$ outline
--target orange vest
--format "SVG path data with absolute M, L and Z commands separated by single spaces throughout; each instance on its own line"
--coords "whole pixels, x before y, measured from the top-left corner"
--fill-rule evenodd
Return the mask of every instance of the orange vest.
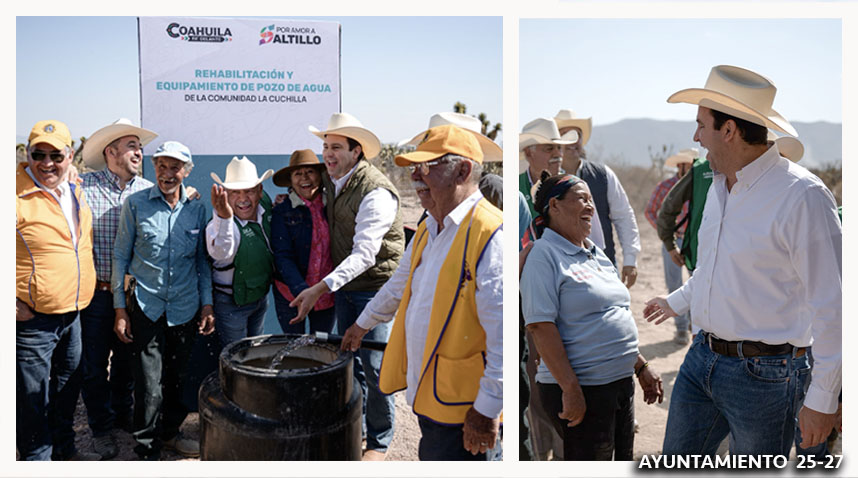
M 475 296 L 475 275 L 480 256 L 493 235 L 502 224 L 502 212 L 482 198 L 465 217 L 457 232 L 439 273 L 422 361 L 421 374 L 413 404 L 413 412 L 439 423 L 450 424 L 462 424 L 466 413 L 473 403 L 478 393 L 485 366 L 486 336 L 478 318 Z M 417 229 L 411 254 L 410 273 L 383 358 L 379 379 L 379 389 L 387 395 L 407 387 L 407 367 L 405 315 L 410 298 L 411 282 L 428 239 L 425 220 Z
M 33 310 L 45 314 L 59 314 L 83 309 L 88 306 L 94 293 L 96 280 L 92 248 L 92 215 L 79 186 L 71 184 L 79 220 L 78 240 L 77 247 L 73 243 L 69 227 L 61 207 L 51 194 L 38 187 L 26 171 L 23 165 L 19 165 L 16 174 L 16 297 L 29 305 Z

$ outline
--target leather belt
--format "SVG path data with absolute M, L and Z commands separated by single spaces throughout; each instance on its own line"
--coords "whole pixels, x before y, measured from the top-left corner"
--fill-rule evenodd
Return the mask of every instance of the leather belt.
M 111 284 L 108 282 L 101 281 L 97 281 L 96 284 L 96 290 L 101 291 L 111 291 Z
M 795 357 L 802 357 L 806 352 L 806 347 L 796 347 L 790 344 L 783 344 L 773 345 L 760 342 L 750 341 L 729 341 L 718 338 L 711 333 L 701 331 L 704 335 L 704 339 L 712 351 L 725 356 L 734 357 L 740 357 L 739 351 L 741 350 L 741 357 L 770 356 L 792 354 L 795 348 Z

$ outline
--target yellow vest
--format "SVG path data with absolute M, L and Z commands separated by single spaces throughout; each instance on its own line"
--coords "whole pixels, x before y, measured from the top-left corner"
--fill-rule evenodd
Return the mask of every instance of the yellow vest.
M 16 297 L 26 303 L 34 310 L 46 314 L 59 314 L 83 309 L 88 306 L 94 293 L 96 282 L 92 248 L 92 214 L 78 185 L 71 184 L 79 219 L 78 239 L 77 248 L 73 243 L 68 224 L 60 206 L 51 194 L 37 187 L 21 164 L 16 173 Z
M 442 424 L 462 424 L 466 413 L 476 398 L 485 366 L 486 335 L 479 322 L 475 297 L 475 278 L 477 266 L 486 245 L 502 224 L 502 212 L 482 198 L 463 219 L 439 273 L 422 361 L 421 372 L 413 407 L 415 413 Z M 387 395 L 407 387 L 407 367 L 405 315 L 410 298 L 411 282 L 428 239 L 425 220 L 419 225 L 412 250 L 409 276 L 384 355 L 379 378 L 379 388 Z

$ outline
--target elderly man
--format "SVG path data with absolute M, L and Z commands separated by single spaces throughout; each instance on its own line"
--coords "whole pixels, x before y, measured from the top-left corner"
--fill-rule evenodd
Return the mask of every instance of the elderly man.
M 615 244 L 613 238 L 613 232 L 615 227 L 623 255 L 623 266 L 621 270 L 621 278 L 628 288 L 634 285 L 637 276 L 636 259 L 641 250 L 640 236 L 634 213 L 627 196 L 616 174 L 606 165 L 602 165 L 587 161 L 584 146 L 589 139 L 592 128 L 592 118 L 579 118 L 570 110 L 560 110 L 554 119 L 564 139 L 572 139 L 566 136 L 575 131 L 578 139 L 563 147 L 563 161 L 562 166 L 564 170 L 585 180 L 591 190 L 597 211 L 598 221 L 594 221 L 590 237 L 606 254 L 613 264 L 617 265 Z
M 327 130 L 321 131 L 311 126 L 309 131 L 323 140 L 323 160 L 327 169 L 323 179 L 327 202 L 327 218 L 330 229 L 331 253 L 335 269 L 319 282 L 299 293 L 289 305 L 298 308 L 298 314 L 290 323 L 302 321 L 322 294 L 335 290 L 336 327 L 342 332 L 351 326 L 367 304 L 397 268 L 404 248 L 404 234 L 397 188 L 366 159 L 377 156 L 381 148 L 380 140 L 354 117 L 346 113 L 336 113 L 330 118 Z M 363 459 L 369 461 L 383 460 L 394 433 L 395 406 L 393 396 L 381 393 L 378 388 L 378 376 L 383 352 L 362 349 L 355 356 L 355 373 L 363 390 L 366 433 L 366 450 Z M 390 333 L 389 323 L 375 329 L 369 336 L 374 340 L 386 342 Z
M 664 454 L 714 454 L 719 442 L 729 433 L 731 454 L 789 454 L 797 417 L 805 449 L 823 442 L 833 426 L 841 384 L 841 228 L 833 195 L 817 177 L 782 156 L 777 145 L 766 142 L 767 127 L 795 136 L 795 129 L 772 108 L 776 87 L 765 77 L 740 67 L 714 66 L 704 88 L 686 89 L 673 94 L 667 101 L 698 104 L 696 141 L 708 150 L 708 161 L 715 174 L 706 198 L 705 213 L 700 227 L 697 266 L 694 274 L 677 292 L 649 300 L 643 314 L 657 323 L 690 310 L 700 329 L 679 371 L 672 395 L 663 449 Z M 813 343 L 814 362 L 811 384 L 805 395 L 804 386 L 810 376 L 807 349 Z
M 213 184 L 211 195 L 213 217 L 206 227 L 206 247 L 213 261 L 213 289 L 214 313 L 217 318 L 218 332 L 223 346 L 246 337 L 262 335 L 268 295 L 274 272 L 273 257 L 270 244 L 271 230 L 272 202 L 262 188 L 262 182 L 273 174 L 273 170 L 267 170 L 261 177 L 257 177 L 257 167 L 246 157 L 234 157 L 227 166 L 225 177 L 223 181 L 212 171 L 211 176 L 217 184 Z
M 700 155 L 695 148 L 681 150 L 678 154 L 670 156 L 665 162 L 665 167 L 677 167 L 677 174 L 658 183 L 646 207 L 645 216 L 651 225 L 658 230 L 657 222 L 659 211 L 667 194 L 680 179 L 686 175 L 691 168 L 692 162 Z M 674 263 L 670 250 L 665 247 L 661 247 L 665 281 L 668 292 L 672 292 L 682 286 L 682 266 Z M 675 317 L 676 333 L 673 341 L 680 345 L 687 345 L 690 341 L 689 334 L 690 321 L 687 313 Z M 676 231 L 676 242 L 681 246 L 682 237 L 686 227 L 686 216 L 688 212 L 688 204 L 686 200 L 681 206 L 681 216 L 675 218 L 671 226 L 671 237 Z
M 422 435 L 418 451 L 421 460 L 484 460 L 499 456 L 498 436 L 503 394 L 502 365 L 502 214 L 477 190 L 483 156 L 480 146 L 473 134 L 452 124 L 428 129 L 416 151 L 395 157 L 398 166 L 413 165 L 412 179 L 421 203 L 429 212 L 403 256 L 402 265 L 368 305 L 355 324 L 346 331 L 342 345 L 346 350 L 358 350 L 361 339 L 371 330 L 395 319 L 379 382 L 382 392 L 391 393 L 405 388 L 407 400 L 417 415 Z
M 537 118 L 524 126 L 519 137 L 519 153 L 520 159 L 526 160 L 528 164 L 527 170 L 519 175 L 519 190 L 525 197 L 533 219 L 539 218 L 539 212 L 534 209 L 531 191 L 534 184 L 538 181 L 543 170 L 547 170 L 551 176 L 559 173 L 562 156 L 562 148 L 577 141 L 577 136 L 570 135 L 562 139 L 555 120 L 544 118 Z
M 188 148 L 179 142 L 169 141 L 159 146 L 152 158 L 158 185 L 131 195 L 122 206 L 117 236 L 115 241 L 112 280 L 115 314 L 114 331 L 122 342 L 132 344 L 135 387 L 134 439 L 138 442 L 135 451 L 144 460 L 159 460 L 162 447 L 189 457 L 199 456 L 199 443 L 180 437 L 179 428 L 188 413 L 181 401 L 181 388 L 196 332 L 207 335 L 214 331 L 214 318 L 212 309 L 211 270 L 207 260 L 203 242 L 206 214 L 204 205 L 197 201 L 190 201 L 182 183 L 193 167 L 192 157 Z M 127 300 L 124 285 L 126 274 L 130 274 L 137 283 Z
M 132 430 L 133 383 L 130 347 L 120 341 L 113 332 L 114 320 L 113 296 L 110 285 L 114 242 L 117 233 L 121 206 L 130 195 L 154 185 L 138 174 L 142 157 L 142 147 L 157 136 L 154 132 L 134 126 L 129 120 L 122 118 L 92 134 L 83 146 L 82 157 L 87 166 L 98 171 L 81 175 L 83 191 L 93 215 L 93 248 L 97 283 L 92 302 L 81 313 L 83 351 L 82 358 L 83 379 L 82 394 L 93 436 L 93 450 L 105 459 L 113 458 L 119 452 L 112 432 L 114 427 Z
M 75 446 L 74 411 L 80 389 L 81 332 L 78 314 L 90 303 L 95 285 L 95 271 L 92 256 L 92 213 L 78 186 L 66 180 L 73 155 L 71 135 L 65 124 L 54 120 L 36 122 L 30 133 L 27 146 L 28 162 L 17 166 L 16 179 L 16 446 L 22 460 L 98 460 L 101 456 L 78 451 Z

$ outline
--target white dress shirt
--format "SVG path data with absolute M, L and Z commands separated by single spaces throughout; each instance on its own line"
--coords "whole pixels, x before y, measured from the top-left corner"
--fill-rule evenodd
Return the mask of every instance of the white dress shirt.
M 607 196 L 609 215 L 610 220 L 616 230 L 622 252 L 623 261 L 621 266 L 636 266 L 636 259 L 641 250 L 640 237 L 634 211 L 629 202 L 627 195 L 618 178 L 609 166 L 604 165 L 607 179 Z M 589 238 L 600 248 L 604 250 L 605 246 L 604 232 L 598 219 L 598 214 L 596 213 L 592 222 L 592 228 Z M 575 174 L 579 175 L 584 162 L 582 159 Z
M 379 187 L 371 191 L 362 198 L 355 219 L 355 231 L 351 253 L 341 262 L 336 266 L 334 270 L 322 279 L 331 291 L 335 291 L 347 284 L 374 265 L 376 261 L 376 256 L 381 248 L 384 236 L 388 232 L 396 217 L 398 202 L 394 194 L 384 188 Z M 335 198 L 340 193 L 357 166 L 357 162 L 350 171 L 340 179 L 331 178 L 335 188 Z
M 225 267 L 232 264 L 240 244 L 241 236 L 239 229 L 232 217 L 227 219 L 221 218 L 213 209 L 213 218 L 206 227 L 206 245 L 208 253 L 213 258 L 212 279 L 213 283 L 231 288 L 233 282 L 234 268 L 222 271 L 214 269 Z M 264 212 L 264 208 L 258 204 L 256 222 L 261 225 Z M 238 219 L 243 228 L 249 221 Z M 269 239 L 263 235 L 270 249 Z
M 74 208 L 71 190 L 68 181 L 61 181 L 56 188 L 52 190 L 44 186 L 37 180 L 28 166 L 25 170 L 34 182 L 35 185 L 53 196 L 60 206 L 68 226 L 73 245 L 77 246 L 78 241 L 79 217 Z
M 439 233 L 436 220 L 430 215 L 425 218 L 429 238 L 413 276 L 411 295 L 405 316 L 406 345 L 408 366 L 406 398 L 409 405 L 413 405 L 420 377 L 432 306 L 440 271 L 459 227 L 469 227 L 461 222 L 472 208 L 484 196 L 478 191 L 468 197 L 443 219 L 444 228 Z M 503 399 L 502 351 L 503 347 L 503 282 L 502 225 L 501 230 L 496 233 L 487 245 L 476 271 L 476 291 L 475 296 L 479 321 L 486 334 L 486 366 L 478 394 L 473 406 L 479 413 L 492 418 L 498 417 L 502 411 Z M 394 274 L 366 306 L 356 322 L 361 327 L 368 329 L 394 318 L 400 303 L 410 272 L 413 241 L 407 247 L 398 267 Z
M 811 384 L 804 404 L 815 411 L 830 413 L 836 412 L 841 383 L 841 294 L 841 229 L 834 198 L 823 182 L 805 169 L 780 156 L 776 145 L 737 173 L 737 181 L 728 192 L 724 174 L 716 174 L 707 195 L 702 222 L 698 234 L 698 263 L 693 276 L 679 289 L 667 297 L 670 307 L 679 314 L 690 310 L 695 325 L 725 340 L 745 340 L 776 344 L 789 343 L 798 347 L 813 346 L 814 365 Z

